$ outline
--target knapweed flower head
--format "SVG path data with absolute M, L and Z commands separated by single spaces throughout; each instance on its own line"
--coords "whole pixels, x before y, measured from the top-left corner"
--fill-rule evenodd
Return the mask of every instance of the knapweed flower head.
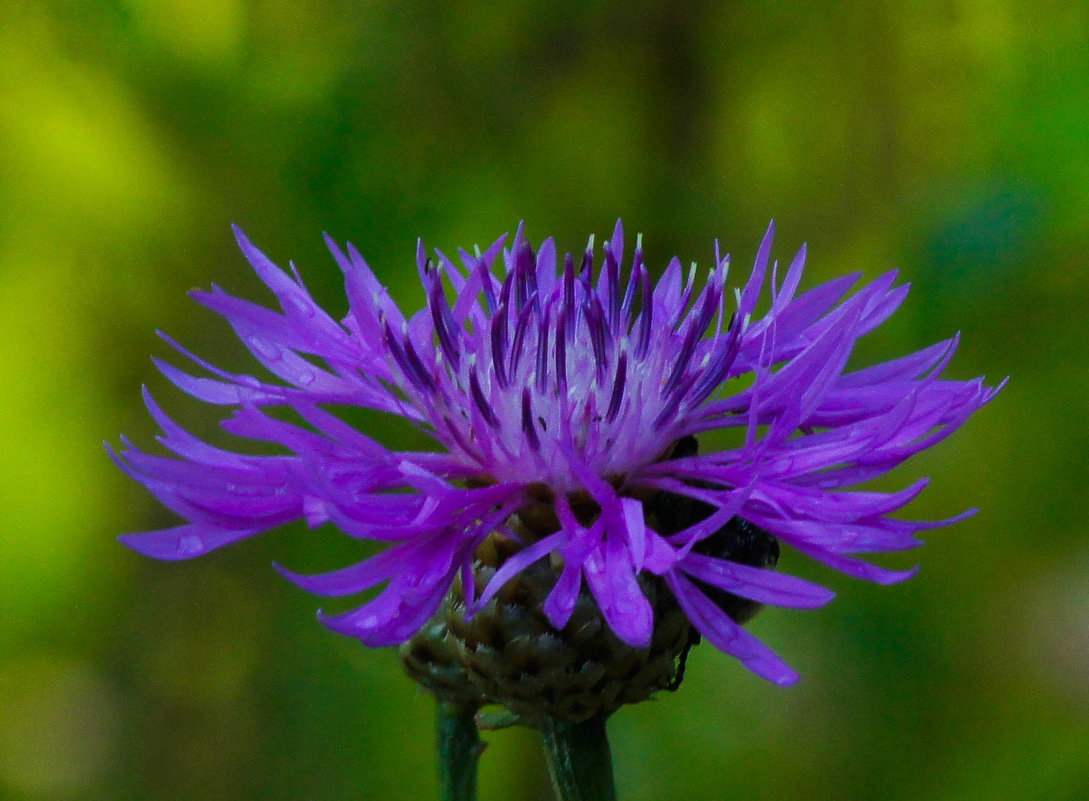
M 152 455 L 126 443 L 118 464 L 186 522 L 178 527 L 121 537 L 134 550 L 163 560 L 193 557 L 299 519 L 384 545 L 377 555 L 329 574 L 306 576 L 282 570 L 293 581 L 318 595 L 341 596 L 382 588 L 358 609 L 322 619 L 331 628 L 373 647 L 400 644 L 420 632 L 455 585 L 470 617 L 518 577 L 545 563 L 555 572 L 539 610 L 558 632 L 569 624 L 581 597 L 589 593 L 614 636 L 635 649 L 650 645 L 656 624 L 648 580 L 672 597 L 694 631 L 768 680 L 787 685 L 798 677 L 776 654 L 741 627 L 747 609 L 763 604 L 809 609 L 830 601 L 831 591 L 772 569 L 782 544 L 848 575 L 887 584 L 912 575 L 863 562 L 857 555 L 921 545 L 916 532 L 955 521 L 917 522 L 891 516 L 922 492 L 926 479 L 891 493 L 855 488 L 948 436 L 997 393 L 982 382 L 940 378 L 957 345 L 956 337 L 892 361 L 858 369 L 847 366 L 856 342 L 892 315 L 908 291 L 891 272 L 849 294 L 858 276 L 845 276 L 800 293 L 805 250 L 800 251 L 783 274 L 770 263 L 772 228 L 763 239 L 752 272 L 734 289 L 727 288 L 728 258 L 716 257 L 706 276 L 674 259 L 656 282 L 644 262 L 639 240 L 628 267 L 620 222 L 598 256 L 592 239 L 581 257 L 560 259 L 550 238 L 535 252 L 520 227 L 509 248 L 502 237 L 484 252 L 460 252 L 457 261 L 418 245 L 416 262 L 427 303 L 407 317 L 354 248 L 327 243 L 345 277 L 349 310 L 339 322 L 315 303 L 295 268 L 286 274 L 236 231 L 242 251 L 279 302 L 277 312 L 214 288 L 193 296 L 223 317 L 275 381 L 226 372 L 175 346 L 208 374 L 197 376 L 159 362 L 168 380 L 202 401 L 234 410 L 222 425 L 231 434 L 279 446 L 280 455 L 246 455 L 207 445 L 180 428 L 147 396 L 171 457 Z M 432 437 L 434 452 L 394 452 L 335 413 L 346 405 L 402 416 Z M 507 553 L 479 588 L 473 565 L 498 539 Z M 700 453 L 698 437 L 720 429 L 733 431 L 729 449 Z M 291 422 L 269 413 L 285 407 L 294 413 Z

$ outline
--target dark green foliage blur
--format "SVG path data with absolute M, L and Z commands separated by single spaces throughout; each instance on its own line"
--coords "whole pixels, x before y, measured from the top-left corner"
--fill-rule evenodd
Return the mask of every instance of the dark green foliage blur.
M 24 800 L 433 799 L 432 706 L 401 674 L 392 651 L 369 651 L 318 626 L 315 600 L 274 574 L 272 560 L 304 572 L 332 568 L 360 555 L 333 532 L 293 526 L 190 563 L 156 564 L 120 547 L 116 534 L 173 525 L 176 521 L 108 462 L 100 443 L 124 433 L 148 447 L 155 432 L 138 396 L 143 383 L 181 423 L 223 445 L 215 411 L 181 395 L 153 370 L 149 354 L 174 358 L 152 331 L 160 327 L 206 357 L 241 371 L 254 369 L 224 324 L 184 296 L 215 281 L 237 294 L 268 299 L 232 242 L 232 221 L 280 264 L 294 258 L 315 295 L 337 315 L 347 303 L 320 232 L 353 241 L 406 306 L 422 302 L 413 262 L 417 236 L 446 251 L 486 244 L 524 219 L 535 242 L 551 233 L 564 250 L 607 235 L 617 216 L 643 235 L 649 263 L 659 270 L 673 254 L 709 265 L 716 236 L 744 272 L 770 218 L 776 219 L 780 262 L 809 242 L 808 285 L 857 269 L 869 279 L 895 266 L 914 288 L 902 312 L 860 346 L 859 361 L 896 356 L 962 330 L 952 377 L 1012 377 L 1010 388 L 957 435 L 882 483 L 894 488 L 923 473 L 935 479 L 913 514 L 936 519 L 977 505 L 982 512 L 887 565 L 924 565 L 915 580 L 891 588 L 862 584 L 785 553 L 779 567 L 827 583 L 840 597 L 819 612 L 764 611 L 751 626 L 804 675 L 794 689 L 773 688 L 707 646 L 693 653 L 682 691 L 616 714 L 610 724 L 621 798 L 631 801 L 686 799 L 933 799 L 1089 799 L 1089 525 L 1086 521 L 1089 390 L 1089 8 L 1085 3 L 961 0 L 855 3 L 574 3 L 567 0 L 445 3 L 326 0 L 8 0 L 0 5 L 0 435 L 0 799 Z M 548 799 L 543 763 L 531 732 L 496 732 L 483 759 L 481 801 Z M 412 429 L 360 417 L 402 447 L 426 446 Z

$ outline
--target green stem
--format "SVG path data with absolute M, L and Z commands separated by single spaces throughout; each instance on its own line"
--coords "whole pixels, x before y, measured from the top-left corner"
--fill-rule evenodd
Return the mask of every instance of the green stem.
M 477 764 L 485 745 L 479 738 L 475 718 L 476 708 L 444 702 L 437 702 L 436 741 L 439 760 L 438 767 L 441 801 L 476 801 Z
M 541 728 L 548 769 L 558 801 L 616 801 L 611 754 L 606 734 L 605 716 L 596 716 L 579 724 L 547 718 Z

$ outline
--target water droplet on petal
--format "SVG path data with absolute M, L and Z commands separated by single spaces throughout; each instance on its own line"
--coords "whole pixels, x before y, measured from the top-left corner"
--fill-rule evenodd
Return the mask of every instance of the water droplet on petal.
M 203 542 L 200 537 L 194 534 L 188 534 L 180 537 L 177 546 L 177 555 L 183 558 L 197 555 L 203 552 L 204 549 Z
M 256 335 L 251 335 L 247 339 L 250 345 L 259 357 L 271 361 L 277 361 L 282 359 L 282 348 L 278 345 L 263 337 Z
M 288 304 L 291 310 L 302 315 L 308 319 L 312 319 L 316 314 L 313 304 L 303 297 L 297 296 L 291 296 Z

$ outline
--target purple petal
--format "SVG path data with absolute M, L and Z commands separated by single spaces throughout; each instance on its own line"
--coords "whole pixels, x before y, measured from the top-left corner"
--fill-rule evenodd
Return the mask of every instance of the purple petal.
M 169 529 L 124 535 L 118 538 L 121 543 L 143 555 L 162 560 L 180 560 L 202 555 L 208 552 L 240 540 L 260 533 L 263 529 L 219 529 L 198 524 L 188 524 Z
M 553 551 L 558 549 L 566 538 L 566 534 L 561 531 L 546 537 L 519 551 L 507 559 L 497 570 L 479 597 L 477 608 L 481 608 L 489 602 L 508 581 L 530 565 L 549 555 Z
M 831 601 L 835 594 L 831 591 L 796 577 L 690 552 L 677 567 L 688 575 L 723 590 L 758 602 L 803 609 L 819 607 Z
M 621 640 L 637 648 L 649 647 L 653 626 L 653 612 L 650 604 L 639 586 L 627 550 L 617 536 L 606 537 L 605 545 L 590 555 L 584 566 L 584 573 L 590 588 L 608 625 Z
M 701 634 L 716 647 L 740 660 L 749 670 L 780 686 L 788 686 L 798 682 L 799 676 L 766 646 L 733 621 L 689 581 L 674 571 L 667 576 L 668 583 L 686 615 Z
M 550 622 L 557 630 L 562 630 L 567 624 L 574 610 L 581 587 L 582 573 L 582 565 L 578 563 L 567 562 L 560 575 L 545 601 L 543 611 Z

